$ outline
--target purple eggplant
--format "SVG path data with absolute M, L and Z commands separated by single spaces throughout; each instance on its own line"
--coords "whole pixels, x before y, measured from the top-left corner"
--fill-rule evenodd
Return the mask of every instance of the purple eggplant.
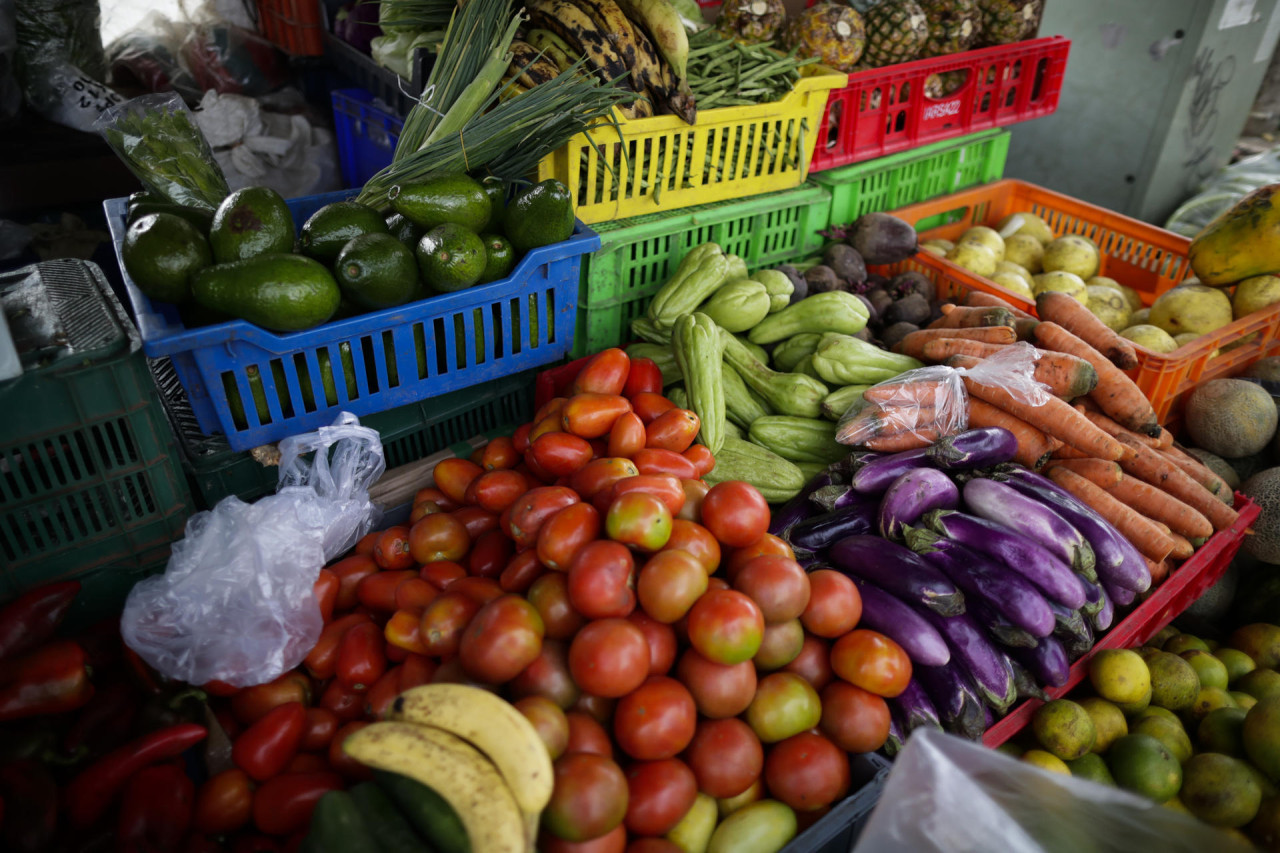
M 882 458 L 885 454 L 869 451 L 852 451 L 845 457 L 827 466 L 827 471 L 833 474 L 836 482 L 849 482 L 859 469 L 877 459 Z
M 982 600 L 1019 628 L 1036 637 L 1048 636 L 1053 631 L 1054 617 L 1049 605 L 1036 586 L 1024 577 L 974 550 L 925 530 L 914 529 L 908 532 L 909 543 L 923 558 L 962 590 L 967 602 L 974 599 Z
M 1130 606 L 1136 599 L 1137 593 L 1132 590 L 1122 586 L 1114 585 L 1104 578 L 1102 584 L 1103 589 L 1108 598 L 1117 606 L 1124 607 Z
M 1094 630 L 1099 632 L 1106 631 L 1111 625 L 1114 619 L 1114 604 L 1101 585 L 1086 585 L 1086 592 L 1091 598 L 1090 603 L 1081 611 L 1090 621 Z M 1093 596 L 1098 600 L 1094 606 Z
M 828 512 L 870 500 L 872 496 L 864 495 L 854 490 L 852 486 L 845 484 L 831 484 L 818 489 L 808 496 L 808 500 L 822 511 Z
M 1008 462 L 1017 452 L 1017 441 L 1011 431 L 998 427 L 972 429 L 957 435 L 942 438 L 927 449 L 927 458 L 936 466 L 945 470 L 985 468 Z
M 951 660 L 950 648 L 942 636 L 920 613 L 897 598 L 875 585 L 855 575 L 852 580 L 860 592 L 862 601 L 862 613 L 860 625 L 886 635 L 900 645 L 914 664 L 929 666 L 944 666 Z
M 1054 638 L 1046 638 L 1034 648 L 1029 649 L 1025 648 L 1011 650 L 1011 654 L 1041 683 L 1050 687 L 1061 687 L 1067 683 L 1070 665 L 1067 653 L 1062 643 Z
M 1017 465 L 1009 465 L 998 468 L 996 479 L 1025 494 L 1051 506 L 1082 534 L 1089 543 L 1095 555 L 1095 569 L 1099 578 L 1138 592 L 1143 592 L 1150 587 L 1150 573 L 1142 557 L 1135 547 L 1106 520 L 1049 479 Z
M 768 533 L 781 537 L 796 524 L 818 514 L 819 508 L 810 500 L 810 496 L 816 491 L 833 483 L 833 476 L 829 471 L 823 471 L 810 480 L 797 496 L 793 498 L 773 513 Z
M 938 510 L 926 514 L 924 521 L 934 532 L 989 556 L 1028 579 L 1048 597 L 1073 608 L 1078 608 L 1085 603 L 1084 591 L 1077 577 L 1068 566 L 1036 543 L 999 524 L 961 512 Z
M 826 548 L 838 540 L 850 535 L 867 533 L 874 530 L 876 512 L 877 508 L 875 502 L 862 497 L 857 503 L 809 518 L 793 526 L 785 538 L 794 548 L 817 552 Z
M 888 736 L 882 748 L 886 756 L 891 758 L 901 751 L 905 744 L 905 737 L 903 733 L 903 728 L 898 711 L 890 704 L 891 716 Z
M 881 537 L 901 542 L 905 526 L 916 524 L 926 512 L 937 509 L 956 509 L 960 504 L 960 491 L 946 473 L 932 468 L 918 468 L 907 472 L 894 481 L 881 499 L 878 517 L 878 526 Z
M 1000 713 L 1004 713 L 1016 699 L 1016 690 L 1013 680 L 1013 674 L 1007 658 L 993 647 L 978 624 L 967 614 L 947 617 L 928 611 L 921 612 L 946 639 L 952 654 L 952 665 L 961 666 L 975 685 L 982 699 Z
M 1054 637 L 1061 642 L 1070 660 L 1074 661 L 1086 654 L 1092 649 L 1094 641 L 1094 634 L 1088 621 L 1083 618 L 1078 621 L 1070 624 L 1060 624 L 1055 628 Z
M 1072 567 L 1074 571 L 1091 581 L 1097 581 L 1093 549 L 1080 533 L 1057 512 L 1045 503 L 1025 495 L 1009 486 L 990 479 L 977 478 L 965 484 L 963 494 L 966 507 L 975 515 L 1001 525 L 1038 544 Z
M 928 693 L 913 677 L 908 682 L 903 692 L 889 701 L 895 704 L 901 715 L 906 735 L 920 727 L 928 727 L 942 730 L 943 726 L 937 710 Z
M 938 715 L 947 731 L 974 740 L 980 739 L 986 727 L 983 710 L 986 705 L 961 667 L 947 666 L 943 667 L 920 667 L 913 670 L 913 681 L 917 679 L 932 701 Z
M 984 730 L 990 728 L 995 724 L 996 718 L 995 714 L 990 706 L 983 704 L 984 726 Z
M 1058 636 L 1074 636 L 1082 638 L 1087 636 L 1088 627 L 1084 616 L 1081 611 L 1070 609 L 1056 603 L 1050 605 L 1054 618 L 1054 634 Z
M 1048 697 L 1038 683 L 1036 679 L 1028 669 L 1020 663 L 1018 659 L 1010 654 L 1006 654 L 1014 674 L 1014 679 L 1019 701 L 1023 701 L 1034 698 L 1043 701 L 1048 701 Z
M 991 638 L 1001 645 L 1016 647 L 1034 647 L 1039 639 L 1009 621 L 986 600 L 978 596 L 966 595 L 966 612 L 973 616 L 976 621 L 985 628 Z
M 1081 583 L 1086 593 L 1086 602 L 1079 610 L 1084 617 L 1090 618 L 1098 613 L 1104 606 L 1104 596 L 1100 584 L 1082 578 Z
M 868 495 L 881 495 L 899 477 L 913 469 L 921 467 L 932 467 L 928 454 L 928 447 L 891 454 L 880 457 L 862 466 L 852 477 L 853 488 L 860 493 Z
M 830 547 L 828 557 L 838 570 L 847 575 L 870 581 L 910 605 L 920 605 L 943 615 L 956 615 L 964 612 L 964 598 L 959 588 L 940 571 L 909 549 L 875 535 L 852 535 L 843 538 Z

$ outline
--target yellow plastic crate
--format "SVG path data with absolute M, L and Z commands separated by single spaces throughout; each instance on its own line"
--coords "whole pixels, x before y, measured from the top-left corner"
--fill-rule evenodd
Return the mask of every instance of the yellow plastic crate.
M 568 187 L 575 201 L 577 217 L 587 223 L 608 221 L 798 187 L 807 177 L 829 92 L 847 86 L 848 75 L 817 64 L 801 68 L 802 77 L 789 95 L 772 103 L 700 110 L 692 127 L 674 114 L 631 120 L 614 111 L 617 127 L 608 122 L 575 137 L 538 163 L 538 180 L 557 178 Z

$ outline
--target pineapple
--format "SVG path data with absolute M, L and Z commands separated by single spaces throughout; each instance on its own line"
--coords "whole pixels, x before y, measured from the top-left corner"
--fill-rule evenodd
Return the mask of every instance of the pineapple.
M 882 0 L 882 2 L 862 10 L 867 32 L 867 44 L 860 66 L 864 68 L 875 67 L 905 62 L 917 58 L 929 37 L 929 22 L 918 0 Z
M 925 57 L 948 55 L 968 50 L 974 43 L 979 35 L 982 19 L 977 0 L 919 0 L 927 16 L 930 27 L 929 37 L 921 54 Z
M 866 45 L 865 25 L 861 15 L 850 7 L 831 3 L 821 3 L 804 10 L 790 22 L 785 36 L 788 48 L 798 48 L 798 54 L 804 57 L 817 56 L 823 64 L 844 72 L 851 72 L 857 65 Z
M 981 36 L 978 43 L 983 46 L 1006 44 L 1032 38 L 1038 30 L 1044 8 L 1044 0 L 977 0 L 982 16 Z
M 782 0 L 725 0 L 716 23 L 717 29 L 725 36 L 747 42 L 771 41 L 782 28 L 786 20 L 786 12 Z

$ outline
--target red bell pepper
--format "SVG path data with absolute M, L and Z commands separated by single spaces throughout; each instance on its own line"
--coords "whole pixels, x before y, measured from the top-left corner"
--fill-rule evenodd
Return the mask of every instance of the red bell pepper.
M 0 609 L 0 660 L 39 646 L 52 637 L 81 588 L 80 581 L 63 581 L 44 585 L 27 591 Z
M 116 795 L 133 775 L 143 768 L 165 760 L 175 758 L 207 736 L 206 727 L 194 724 L 180 724 L 144 736 L 111 752 L 77 775 L 64 790 L 68 814 L 76 826 L 88 826 L 102 818 Z
M 85 653 L 78 644 L 68 639 L 51 643 L 23 657 L 6 661 L 0 667 L 0 711 L 0 722 L 35 716 L 55 714 L 74 710 L 86 704 L 93 695 L 94 689 L 90 682 Z
M 117 850 L 121 853 L 173 853 L 179 849 L 191 825 L 194 804 L 195 786 L 179 763 L 166 763 L 143 768 L 130 779 L 121 804 L 117 832 Z
M 35 853 L 49 848 L 58 828 L 58 789 L 52 774 L 43 764 L 31 759 L 23 759 L 0 766 L 0 795 L 4 796 L 6 817 L 0 828 L 0 836 L 4 849 L 13 853 Z
M 269 835 L 284 836 L 306 827 L 317 802 L 326 792 L 342 789 L 344 785 L 341 775 L 331 772 L 312 772 L 281 775 L 270 779 L 255 791 L 253 810 L 254 821 L 258 830 Z
M 306 726 L 306 710 L 301 703 L 292 702 L 279 706 L 257 721 L 236 739 L 232 752 L 232 760 L 251 777 L 260 782 L 279 774 L 298 751 Z

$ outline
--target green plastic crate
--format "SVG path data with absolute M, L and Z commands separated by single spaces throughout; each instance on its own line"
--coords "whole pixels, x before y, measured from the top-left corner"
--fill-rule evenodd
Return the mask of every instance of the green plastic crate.
M 860 163 L 811 175 L 808 181 L 829 190 L 832 200 L 829 218 L 830 224 L 845 224 L 868 212 L 883 212 L 1000 179 L 1003 175 L 1011 136 L 1010 130 L 993 129 Z
M 536 370 L 495 380 L 362 418 L 360 422 L 380 432 L 388 470 L 413 462 L 478 435 L 495 435 L 504 429 L 509 431 L 532 415 Z M 198 499 L 206 509 L 231 494 L 248 502 L 276 491 L 278 467 L 260 464 L 249 452 L 233 452 L 222 437 L 201 435 L 177 377 L 167 358 L 151 362 L 156 383 L 180 441 L 186 472 Z
M 742 256 L 751 270 L 794 261 L 821 248 L 824 239 L 816 233 L 829 225 L 830 194 L 821 187 L 809 186 L 737 200 L 595 224 L 602 247 L 584 260 L 582 271 L 575 343 L 572 355 L 575 359 L 628 341 L 630 322 L 645 311 L 653 295 L 669 277 L 688 250 L 709 240 L 718 243 L 725 252 Z
M 157 397 L 137 333 L 95 264 L 63 259 L 0 275 L 0 292 L 15 340 L 23 356 L 24 374 L 0 387 L 0 405 L 5 413 L 5 428 L 0 439 L 0 601 L 41 583 L 80 577 L 95 570 L 128 571 L 142 569 L 166 558 L 171 540 L 178 538 L 193 507 L 173 435 Z

